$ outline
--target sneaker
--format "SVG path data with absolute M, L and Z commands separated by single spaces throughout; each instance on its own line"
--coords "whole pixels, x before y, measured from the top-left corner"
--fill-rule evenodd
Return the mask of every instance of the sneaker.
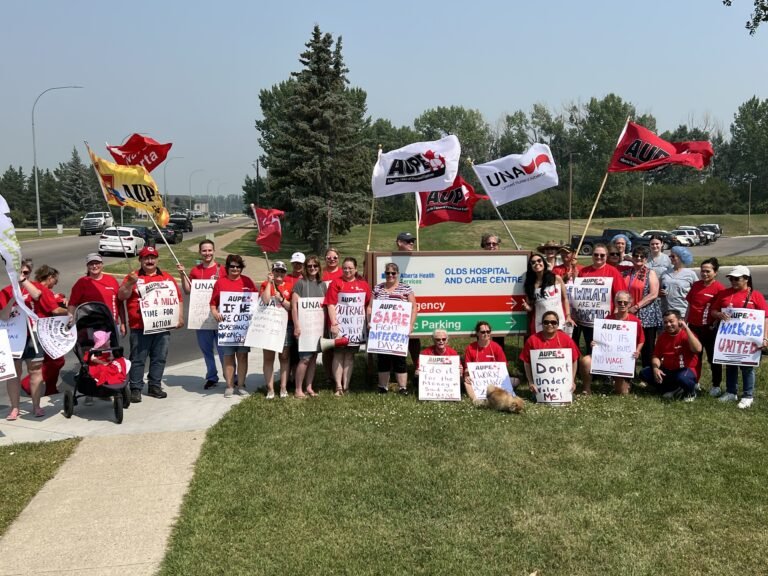
M 740 409 L 745 409 L 751 407 L 753 403 L 753 398 L 749 397 L 745 397 L 740 400 L 737 406 Z
M 274 399 L 275 397 L 274 391 L 269 391 L 268 393 L 267 391 L 266 399 L 269 400 Z
M 702 392 L 702 388 L 699 382 L 698 381 L 695 385 L 695 391 L 696 393 L 700 393 Z
M 288 392 L 286 391 L 281 391 L 279 395 L 281 399 L 282 398 L 288 398 Z
M 407 388 L 399 388 L 398 390 L 398 394 L 402 396 L 406 396 L 409 395 L 409 392 Z
M 245 389 L 247 388 L 239 386 L 235 388 L 235 394 L 239 395 L 240 396 L 248 396 L 251 394 Z
M 671 391 L 663 394 L 662 398 L 670 400 L 682 396 L 683 392 L 683 388 L 678 388 L 676 389 Z
M 94 401 L 93 397 L 89 396 L 86 396 L 84 403 L 85 406 L 92 406 L 94 405 Z
M 150 385 L 148 389 L 148 396 L 160 399 L 167 397 L 167 393 L 159 386 Z
M 738 400 L 738 398 L 736 394 L 726 392 L 725 394 L 724 394 L 719 397 L 719 401 L 724 402 L 734 402 Z
M 387 394 L 389 391 L 387 387 L 381 387 L 381 386 L 377 388 L 379 394 Z
M 224 398 L 231 398 L 233 395 L 233 389 L 231 388 L 226 388 L 224 392 Z
M 204 389 L 207 390 L 217 386 L 217 382 L 212 380 L 206 380 L 205 384 L 204 385 Z
M 142 402 L 142 391 L 139 389 L 131 389 L 131 403 L 138 403 Z
M 709 394 L 710 396 L 715 398 L 719 397 L 722 393 L 721 388 L 719 387 L 714 387 L 710 389 Z
M 696 397 L 695 393 L 686 395 L 682 398 L 682 402 L 690 403 L 695 401 Z

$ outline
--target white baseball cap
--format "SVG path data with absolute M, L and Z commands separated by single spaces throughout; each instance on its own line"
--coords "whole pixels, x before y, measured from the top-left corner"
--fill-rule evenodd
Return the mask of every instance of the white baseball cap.
M 750 271 L 748 267 L 741 265 L 736 265 L 731 271 L 727 273 L 727 277 L 733 277 L 737 278 L 742 276 L 751 277 Z
M 294 252 L 291 258 L 291 263 L 301 263 L 303 264 L 305 262 L 306 258 L 304 254 L 300 252 Z

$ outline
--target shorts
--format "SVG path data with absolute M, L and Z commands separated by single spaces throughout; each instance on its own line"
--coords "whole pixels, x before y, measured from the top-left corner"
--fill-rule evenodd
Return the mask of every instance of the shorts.
M 378 373 L 388 373 L 393 371 L 396 374 L 400 374 L 407 373 L 407 364 L 405 356 L 397 356 L 381 354 L 378 354 Z
M 238 353 L 250 353 L 250 347 L 241 345 L 219 345 L 218 348 L 219 353 L 223 356 L 233 356 Z
M 313 352 L 301 352 L 301 351 L 298 353 L 300 361 L 302 359 L 310 358 L 318 353 L 317 351 Z
M 37 353 L 35 350 L 35 346 L 33 340 L 34 336 L 28 331 L 27 338 L 24 350 L 20 359 L 22 360 L 35 361 L 42 361 L 44 357 L 44 352 L 41 345 L 37 341 Z

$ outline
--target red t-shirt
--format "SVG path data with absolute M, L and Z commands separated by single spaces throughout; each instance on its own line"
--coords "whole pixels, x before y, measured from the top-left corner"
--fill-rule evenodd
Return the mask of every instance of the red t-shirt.
M 464 352 L 464 362 L 507 362 L 505 354 L 502 348 L 496 342 L 490 341 L 487 347 L 479 348 L 477 342 L 471 342 Z
M 622 321 L 633 322 L 637 325 L 636 334 L 636 346 L 641 343 L 645 344 L 645 339 L 642 324 L 639 318 L 634 315 L 628 313 L 627 318 Z M 613 313 L 606 317 L 606 320 L 620 320 L 615 316 L 617 314 Z
M 138 288 L 155 282 L 170 282 L 175 289 L 180 305 L 183 301 L 182 293 L 174 279 L 170 274 L 162 271 L 158 268 L 155 274 L 151 276 L 145 275 L 140 269 L 138 272 L 138 281 L 132 288 L 131 294 L 126 301 L 129 327 L 132 329 L 143 329 L 143 320 L 140 308 L 140 298 Z M 127 274 L 123 282 L 124 285 L 129 277 Z
M 32 281 L 32 284 L 40 290 L 41 294 L 38 300 L 33 300 L 33 310 L 37 316 L 41 318 L 53 316 L 53 311 L 60 306 L 59 305 L 53 292 L 48 288 L 42 284 L 36 281 Z
M 324 302 L 324 306 L 338 304 L 338 295 L 341 293 L 356 293 L 361 292 L 365 293 L 365 305 L 367 306 L 371 298 L 371 290 L 369 284 L 364 280 L 359 278 L 355 278 L 351 281 L 346 281 L 339 277 L 332 281 L 327 290 Z
M 719 292 L 714 300 L 711 309 L 719 311 L 727 307 L 757 309 L 768 312 L 765 299 L 759 291 L 753 289 L 750 294 L 749 289 L 739 290 L 732 288 L 728 288 Z M 749 300 L 748 305 L 746 302 L 749 294 Z
M 86 276 L 79 278 L 72 288 L 69 300 L 69 305 L 76 307 L 87 302 L 102 302 L 110 309 L 116 322 L 119 322 L 117 298 L 117 293 L 119 289 L 119 285 L 116 279 L 112 275 L 103 274 L 99 280 L 92 277 Z
M 224 265 L 217 264 L 209 267 L 204 267 L 203 264 L 198 264 L 190 270 L 189 277 L 191 279 L 201 279 L 205 280 L 210 279 L 216 279 L 226 277 L 227 274 Z
M 531 350 L 553 349 L 570 348 L 572 352 L 572 361 L 575 362 L 580 356 L 580 351 L 572 338 L 560 330 L 558 330 L 553 338 L 545 339 L 543 331 L 537 333 L 532 335 L 525 341 L 524 346 L 519 356 L 520 360 L 527 364 L 531 364 L 531 358 L 530 354 Z
M 286 300 L 291 300 L 292 284 L 284 280 L 281 284 L 276 286 L 277 290 Z M 269 286 L 269 296 L 276 296 L 275 288 L 272 287 L 272 283 L 264 281 L 260 285 L 259 290 L 259 294 L 263 293 L 265 289 Z
M 686 297 L 689 304 L 687 312 L 688 323 L 692 326 L 711 326 L 715 321 L 711 316 L 711 307 L 718 293 L 726 288 L 719 282 L 715 281 L 707 287 L 702 280 L 694 282 Z
M 326 282 L 330 282 L 338 278 L 341 278 L 343 274 L 341 267 L 339 267 L 334 271 L 324 270 L 322 274 L 322 281 Z
M 0 291 L 0 309 L 5 308 L 12 297 L 14 296 L 12 286 L 8 285 Z M 28 308 L 32 309 L 32 299 L 28 292 L 24 287 L 20 287 L 22 294 L 24 298 L 24 302 Z
M 225 276 L 219 277 L 215 283 L 210 301 L 210 305 L 218 307 L 220 302 L 220 294 L 223 292 L 231 292 L 244 293 L 248 292 L 255 293 L 256 289 L 254 282 L 249 277 L 241 275 L 238 279 L 232 280 Z
M 661 332 L 657 338 L 654 349 L 653 356 L 659 358 L 661 362 L 662 369 L 677 370 L 689 368 L 699 377 L 699 356 L 691 351 L 686 330 L 682 328 L 676 335 L 672 335 L 665 331 Z
M 613 301 L 617 291 L 626 290 L 626 283 L 620 271 L 615 267 L 607 264 L 597 270 L 592 265 L 582 268 L 579 272 L 578 277 L 582 278 L 587 277 L 597 277 L 612 278 L 611 301 Z
M 436 356 L 434 355 L 447 356 L 458 356 L 458 352 L 452 348 L 448 346 L 445 347 L 445 351 L 441 354 L 438 354 L 435 350 L 435 345 L 424 348 L 420 351 L 420 354 L 425 355 L 429 355 Z

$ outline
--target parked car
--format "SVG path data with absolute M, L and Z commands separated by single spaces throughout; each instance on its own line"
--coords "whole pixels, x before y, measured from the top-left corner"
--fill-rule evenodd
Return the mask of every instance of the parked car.
M 694 230 L 698 235 L 701 240 L 701 244 L 708 244 L 716 240 L 715 235 L 711 232 L 703 230 L 695 226 L 683 225 L 677 227 L 680 229 L 688 230 L 686 229 Z
M 608 244 L 612 238 L 618 234 L 624 234 L 630 240 L 632 247 L 643 246 L 648 247 L 650 239 L 642 236 L 631 230 L 625 229 L 604 229 L 601 236 L 588 235 L 585 237 L 581 247 L 580 254 L 585 255 L 591 255 L 595 244 Z M 576 249 L 581 239 L 581 235 L 574 235 L 571 239 L 571 248 Z
M 169 222 L 179 226 L 180 229 L 185 232 L 193 232 L 192 214 L 175 213 L 170 215 Z
M 170 223 L 164 228 L 161 228 L 160 230 L 168 244 L 177 244 L 183 240 L 183 232 L 176 224 Z M 157 241 L 162 242 L 162 239 L 158 238 L 157 237 Z M 154 233 L 157 235 L 157 231 L 155 229 Z
M 220 219 L 218 214 L 216 213 L 210 213 L 209 216 L 209 223 L 219 223 Z
M 694 230 L 686 229 L 675 229 L 670 232 L 675 235 L 680 237 L 680 236 L 688 238 L 689 242 L 688 246 L 693 246 L 701 244 L 701 239 L 698 234 Z
M 698 227 L 703 230 L 713 232 L 718 239 L 722 234 L 722 227 L 718 224 L 702 224 Z
M 150 246 L 155 246 L 156 237 L 156 233 L 154 228 L 150 228 L 145 226 L 135 225 L 126 225 L 122 227 L 131 228 L 137 231 L 138 235 L 145 241 L 145 245 Z
M 681 245 L 688 245 L 688 240 L 684 239 L 682 240 L 678 237 L 665 230 L 645 230 L 640 233 L 640 235 L 650 240 L 652 236 L 659 236 L 662 240 L 662 249 L 667 250 L 674 246 Z
M 79 235 L 82 236 L 89 234 L 94 234 L 103 232 L 107 227 L 114 226 L 114 220 L 111 212 L 88 212 L 81 218 Z
M 103 231 L 99 239 L 98 249 L 98 253 L 102 255 L 109 253 L 117 253 L 122 254 L 124 251 L 126 255 L 136 256 L 141 249 L 145 246 L 145 241 L 135 228 L 127 227 L 110 227 Z

